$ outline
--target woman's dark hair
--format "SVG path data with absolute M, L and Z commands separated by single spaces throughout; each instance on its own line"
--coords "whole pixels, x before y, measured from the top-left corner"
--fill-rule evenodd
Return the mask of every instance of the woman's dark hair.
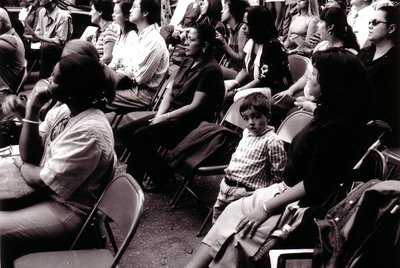
M 130 11 L 132 7 L 133 3 L 133 0 L 123 0 L 117 3 L 120 7 L 122 15 L 127 18 L 129 19 L 125 20 L 125 29 L 126 33 L 127 33 L 132 30 L 135 30 L 137 33 L 137 29 L 136 24 L 133 23 L 129 21 Z
M 216 33 L 214 27 L 209 24 L 205 23 L 200 23 L 195 26 L 195 28 L 197 32 L 200 43 L 201 44 L 203 44 L 207 42 L 209 44 L 204 53 L 205 58 L 206 57 L 212 57 L 213 55 L 214 48 L 215 44 Z
M 257 112 L 261 113 L 269 118 L 271 113 L 270 101 L 269 100 L 265 95 L 259 92 L 255 92 L 257 93 L 252 93 L 248 95 L 244 98 L 243 102 L 240 107 L 240 112 L 241 114 L 246 111 L 250 109 L 252 109 Z
M 115 96 L 115 91 L 113 81 L 107 78 L 104 69 L 104 65 L 97 60 L 93 58 L 79 54 L 73 53 L 62 58 L 58 63 L 59 73 L 55 78 L 60 88 L 62 88 L 66 93 L 70 102 L 83 108 L 103 108 L 107 102 L 111 102 Z
M 222 10 L 222 4 L 220 0 L 208 0 L 208 4 L 209 4 L 206 12 L 204 15 L 204 17 L 208 17 L 208 18 L 213 26 L 215 26 L 220 20 L 221 22 Z M 202 18 L 199 19 L 202 20 Z
M 360 117 L 363 118 L 375 114 L 376 111 L 373 104 L 371 87 L 365 67 L 356 55 L 346 49 L 340 48 L 331 48 L 324 51 L 318 51 L 313 54 L 312 59 L 313 66 L 318 70 L 318 82 L 320 86 L 321 95 L 318 99 L 319 110 L 332 116 Z
M 337 38 L 343 42 L 343 48 L 351 48 L 359 51 L 360 48 L 357 42 L 356 37 L 351 27 L 347 22 L 347 18 L 345 12 L 339 8 L 335 7 L 330 8 L 323 9 L 320 15 L 320 19 L 326 23 L 326 26 L 334 25 L 332 30 L 336 38 Z
M 101 18 L 107 21 L 112 21 L 112 16 L 114 5 L 113 1 L 111 0 L 92 0 L 91 3 L 98 12 L 101 12 Z
M 156 0 L 141 0 L 140 3 L 141 12 L 143 12 L 147 11 L 148 13 L 147 17 L 146 17 L 149 24 L 151 24 L 156 23 L 160 25 L 161 23 L 161 10 L 160 1 Z
M 228 5 L 230 13 L 237 23 L 241 23 L 243 20 L 244 13 L 246 12 L 246 8 L 250 7 L 248 1 L 244 0 L 227 0 L 224 2 Z
M 397 45 L 399 42 L 400 22 L 399 7 L 389 6 L 383 6 L 379 8 L 378 11 L 381 11 L 385 13 L 385 18 L 388 23 L 388 26 L 392 24 L 396 26 L 396 28 L 395 32 L 391 34 L 391 38 Z
M 345 12 L 346 14 L 347 8 L 347 2 L 344 0 L 335 0 L 335 1 L 339 6 L 340 9 L 344 11 L 342 12 Z
M 269 41 L 270 39 L 278 37 L 278 32 L 275 26 L 274 19 L 272 14 L 267 8 L 259 6 L 253 6 L 248 8 L 247 9 L 247 22 L 248 26 L 249 38 L 253 39 L 256 43 L 263 44 Z

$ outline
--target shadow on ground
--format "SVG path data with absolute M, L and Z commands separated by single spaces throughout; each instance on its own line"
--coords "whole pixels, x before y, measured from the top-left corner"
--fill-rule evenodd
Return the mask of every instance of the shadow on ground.
M 144 216 L 133 240 L 120 263 L 119 267 L 134 268 L 167 267 L 171 267 L 175 268 L 184 267 L 200 244 L 203 237 L 196 237 L 198 230 L 206 216 L 208 211 L 205 205 L 211 206 L 216 198 L 221 177 L 197 177 L 194 182 L 193 188 L 199 193 L 204 203 L 197 201 L 186 192 L 175 210 L 168 204 L 174 192 L 177 189 L 179 181 L 171 182 L 168 185 L 165 192 L 161 193 L 145 193 L 145 205 Z M 211 227 L 209 222 L 203 234 Z

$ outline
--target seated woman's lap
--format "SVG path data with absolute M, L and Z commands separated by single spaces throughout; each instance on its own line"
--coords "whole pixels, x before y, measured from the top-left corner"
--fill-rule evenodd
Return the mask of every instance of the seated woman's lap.
M 172 119 L 164 121 L 158 123 L 140 128 L 135 132 L 128 144 L 128 148 L 132 153 L 128 163 L 128 173 L 132 174 L 140 181 L 146 171 L 152 176 L 155 181 L 159 181 L 161 176 L 163 177 L 173 175 L 166 163 L 157 152 L 158 148 L 165 145 L 169 148 L 172 148 L 176 145 L 193 129 L 197 126 L 197 123 L 192 122 L 188 122 L 188 120 L 181 120 Z
M 53 201 L 46 201 L 21 209 L 13 211 L 0 211 L 0 230 L 2 245 L 2 254 L 8 258 L 12 259 L 20 255 L 24 254 L 24 248 L 29 248 L 29 252 L 36 251 L 56 250 L 67 249 L 71 244 L 77 233 L 80 229 L 86 217 L 77 215 L 72 209 L 60 203 Z M 28 241 L 32 241 L 32 245 L 27 246 Z
M 226 208 L 203 240 L 203 243 L 209 246 L 211 254 L 214 258 L 216 254 L 223 246 L 223 250 L 233 244 L 233 245 L 239 243 L 246 251 L 246 255 L 251 256 L 256 252 L 261 244 L 267 237 L 279 217 L 279 215 L 272 216 L 258 228 L 252 239 L 246 238 L 241 238 L 239 234 L 235 234 L 235 229 L 239 223 L 246 214 L 246 212 L 251 211 L 257 206 L 262 206 L 262 203 L 285 191 L 288 187 L 283 183 L 277 183 L 265 188 L 257 189 L 251 196 L 240 199 L 232 203 Z M 234 234 L 233 240 L 226 243 L 226 241 Z

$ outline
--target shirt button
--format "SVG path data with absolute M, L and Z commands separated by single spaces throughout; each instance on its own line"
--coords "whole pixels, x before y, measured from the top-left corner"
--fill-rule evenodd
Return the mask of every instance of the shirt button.
M 337 222 L 338 220 L 339 222 L 339 217 L 336 217 L 334 220 Z

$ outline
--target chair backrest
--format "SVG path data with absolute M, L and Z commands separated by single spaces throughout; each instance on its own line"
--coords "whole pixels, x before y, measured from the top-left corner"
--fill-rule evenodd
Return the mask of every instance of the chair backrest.
M 168 70 L 161 83 L 149 106 L 151 111 L 156 111 L 163 98 L 164 95 L 168 87 L 172 86 L 173 81 L 175 77 L 177 70 L 178 69 L 170 69 L 172 70 Z
M 375 149 L 368 150 L 368 154 L 363 161 L 358 169 L 359 175 L 358 174 L 359 178 L 358 180 L 363 181 L 368 181 L 368 180 L 377 178 L 378 179 L 383 180 L 386 178 L 387 170 L 387 165 L 386 160 L 384 156 L 379 150 Z
M 313 118 L 313 114 L 309 112 L 303 111 L 296 111 L 296 112 L 289 114 L 281 124 L 278 129 L 276 133 L 281 140 L 289 144 L 292 142 L 293 137 L 299 133 Z
M 94 217 L 100 215 L 104 215 L 102 222 L 106 225 L 109 237 L 114 248 L 115 254 L 113 263 L 111 267 L 116 267 L 126 249 L 133 237 L 138 227 L 143 212 L 144 196 L 143 192 L 140 186 L 132 176 L 126 173 L 122 173 L 110 182 L 94 207 L 88 218 L 74 242 L 72 246 L 73 248 L 86 227 L 90 225 Z M 110 227 L 108 224 L 109 220 L 113 222 L 117 225 L 120 232 L 124 238 L 118 249 Z
M 224 116 L 224 117 L 221 122 L 221 125 L 223 125 L 233 130 L 238 131 L 243 130 L 246 126 L 246 124 L 240 113 L 240 107 L 243 102 L 244 98 L 241 98 L 234 102 L 230 107 Z
M 305 72 L 310 61 L 310 59 L 304 56 L 293 54 L 288 56 L 289 68 L 293 82 L 297 81 L 298 79 L 302 77 Z

